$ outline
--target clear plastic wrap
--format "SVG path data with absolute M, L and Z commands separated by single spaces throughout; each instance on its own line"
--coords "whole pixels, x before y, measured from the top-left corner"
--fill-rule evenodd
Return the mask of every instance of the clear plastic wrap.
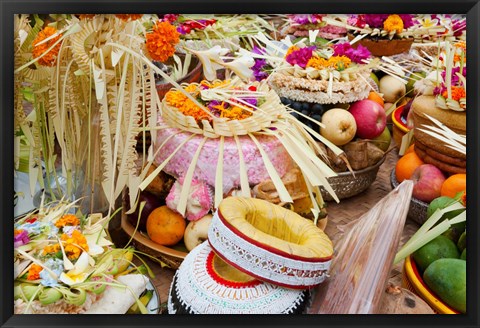
M 356 220 L 347 225 L 344 235 L 339 238 L 335 245 L 335 252 L 327 281 L 315 289 L 315 297 L 309 310 L 310 314 L 370 314 L 379 313 L 381 299 L 384 293 L 402 233 L 407 215 L 413 187 L 413 182 L 407 179 L 391 192 L 366 213 Z

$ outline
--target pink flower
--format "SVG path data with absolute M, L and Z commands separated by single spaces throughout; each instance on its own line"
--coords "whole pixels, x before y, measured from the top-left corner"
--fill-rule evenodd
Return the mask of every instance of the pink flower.
M 369 50 L 365 47 L 361 45 L 358 45 L 356 49 L 352 47 L 350 43 L 348 42 L 343 42 L 345 43 L 340 43 L 336 44 L 333 46 L 334 50 L 334 56 L 345 56 L 349 58 L 351 60 L 356 63 L 362 64 L 364 59 L 365 59 L 369 58 L 371 54 Z
M 315 50 L 315 46 L 311 46 L 309 47 L 301 48 L 292 52 L 288 55 L 285 58 L 287 62 L 293 66 L 295 64 L 303 68 L 305 68 L 308 62 L 311 58 L 313 55 L 313 51 Z
M 387 19 L 389 15 L 387 14 L 364 14 L 363 16 L 366 24 L 367 24 L 372 28 L 382 28 L 383 26 L 383 22 Z

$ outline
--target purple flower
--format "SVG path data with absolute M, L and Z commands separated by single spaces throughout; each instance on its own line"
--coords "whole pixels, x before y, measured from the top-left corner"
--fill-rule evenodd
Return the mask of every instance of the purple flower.
M 451 85 L 456 86 L 456 85 L 460 85 L 460 81 L 458 76 L 457 75 L 460 71 L 460 67 L 456 66 L 458 67 L 453 67 L 451 71 Z M 441 76 L 444 81 L 445 81 L 446 77 L 446 72 L 445 70 L 441 72 Z M 466 67 L 464 67 L 461 74 L 465 76 L 466 73 Z M 464 72 L 465 74 L 463 74 Z
M 372 28 L 382 28 L 383 26 L 384 21 L 388 18 L 389 15 L 387 14 L 366 14 L 362 17 L 364 17 L 365 23 L 369 25 Z
M 435 96 L 440 95 L 445 91 L 446 91 L 446 87 L 442 84 L 441 86 L 438 86 L 434 88 L 433 92 Z
M 255 59 L 255 63 L 254 65 L 251 69 L 256 80 L 256 81 L 260 81 L 268 77 L 268 73 L 264 70 L 270 68 L 265 59 Z
M 26 244 L 31 241 L 26 230 L 20 230 L 20 232 L 15 235 L 14 238 L 14 247 L 16 248 Z
M 221 112 L 219 108 L 217 107 L 222 106 L 223 108 L 227 108 L 229 106 L 228 103 L 223 102 L 216 100 L 212 100 L 207 106 L 211 113 L 218 117 L 220 116 Z
M 261 47 L 254 46 L 252 49 L 252 52 L 259 55 L 264 55 L 266 52 L 267 51 L 263 48 L 259 48 Z
M 183 35 L 187 34 L 187 32 L 184 28 L 183 26 L 178 26 L 177 28 L 177 32 Z
M 311 46 L 309 47 L 301 48 L 292 52 L 288 55 L 285 58 L 287 62 L 293 66 L 295 64 L 303 68 L 305 68 L 308 62 L 311 58 L 316 47 L 315 46 Z
M 409 14 L 398 14 L 401 18 L 403 22 L 404 26 L 405 29 L 410 27 L 414 25 L 413 17 L 414 17 L 413 15 Z
M 240 98 L 245 102 L 246 102 L 252 106 L 257 106 L 258 101 L 257 100 L 256 98 Z M 241 103 L 244 105 L 246 104 Z

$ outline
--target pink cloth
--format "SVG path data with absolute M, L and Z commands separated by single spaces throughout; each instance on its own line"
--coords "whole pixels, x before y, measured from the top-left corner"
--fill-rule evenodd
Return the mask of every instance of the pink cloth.
M 220 139 L 208 139 L 201 150 L 193 176 L 197 180 L 202 181 L 213 187 L 215 186 L 215 181 Z M 255 185 L 270 178 L 258 149 L 252 139 L 246 135 L 239 137 L 250 186 Z M 223 194 L 228 193 L 231 189 L 240 187 L 240 163 L 238 151 L 234 138 L 226 137 L 224 141 L 223 166 Z M 257 138 L 280 177 L 293 167 L 293 162 L 288 153 L 277 138 L 268 136 L 256 135 Z M 177 178 L 185 175 L 196 151 L 204 136 L 199 134 L 187 142 L 173 157 L 164 168 L 165 172 Z M 186 139 L 192 134 L 175 128 L 157 130 L 156 148 L 160 146 L 169 136 L 174 135 L 159 152 L 155 159 L 156 165 L 160 164 Z M 158 125 L 166 125 L 160 116 Z M 159 149 L 154 148 L 154 153 Z

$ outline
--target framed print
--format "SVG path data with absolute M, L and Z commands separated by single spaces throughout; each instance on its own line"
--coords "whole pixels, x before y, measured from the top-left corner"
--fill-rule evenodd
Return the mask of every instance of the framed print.
M 59 2 L 3 1 L 1 148 L 2 195 L 0 199 L 5 228 L 0 230 L 2 271 L 1 326 L 162 326 L 209 325 L 348 326 L 360 323 L 374 326 L 395 325 L 478 326 L 478 182 L 478 58 L 479 4 L 475 1 L 362 1 L 189 1 Z

